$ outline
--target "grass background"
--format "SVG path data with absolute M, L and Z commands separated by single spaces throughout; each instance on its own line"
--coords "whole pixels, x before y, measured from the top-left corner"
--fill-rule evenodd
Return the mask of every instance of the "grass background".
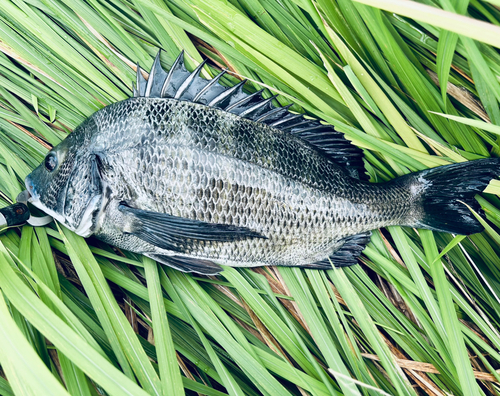
M 0 235 L 0 395 L 9 395 L 285 395 L 497 395 L 500 389 L 500 258 L 500 199 L 500 183 L 494 180 L 479 200 L 489 220 L 483 233 L 467 237 L 396 227 L 376 231 L 361 258 L 361 265 L 345 269 L 318 271 L 289 268 L 225 269 L 219 277 L 199 277 L 180 273 L 128 252 L 120 252 L 93 239 L 85 240 L 54 223 L 44 228 L 11 229 Z M 202 74 L 208 78 L 228 66 L 223 82 L 231 85 L 243 76 L 249 78 L 248 90 L 266 87 L 266 97 L 280 92 L 279 102 L 329 122 L 365 151 L 366 167 L 374 183 L 428 167 L 499 155 L 500 115 L 500 2 L 496 0 L 356 0 L 0 0 L 0 177 L 1 205 L 8 205 L 23 188 L 23 178 L 42 160 L 46 152 L 97 109 L 130 96 L 137 61 L 148 71 L 159 48 L 163 66 L 168 69 L 181 49 L 186 51 L 186 65 L 192 70 L 205 57 L 210 59 Z

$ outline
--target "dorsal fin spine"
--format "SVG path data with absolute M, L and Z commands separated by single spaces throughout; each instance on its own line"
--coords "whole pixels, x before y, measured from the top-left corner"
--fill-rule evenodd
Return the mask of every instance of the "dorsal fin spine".
M 230 88 L 229 88 L 213 99 L 212 100 L 208 105 L 208 106 L 213 107 L 224 99 L 228 97 L 240 89 L 241 89 L 247 80 L 244 80 L 239 83 Z
M 174 97 L 175 99 L 179 99 L 182 95 L 188 88 L 192 82 L 196 79 L 201 71 L 207 60 L 205 58 L 197 67 L 182 84 L 179 88 L 177 92 Z
M 197 102 L 213 85 L 217 84 L 220 79 L 227 71 L 227 69 L 224 69 L 207 84 L 193 99 L 193 102 Z
M 184 52 L 184 50 L 182 50 L 179 55 L 174 62 L 174 63 L 171 68 L 163 85 L 160 93 L 160 97 L 165 97 L 165 94 L 167 90 L 169 84 L 172 78 L 174 72 L 179 63 L 183 62 Z
M 152 66 L 147 83 L 145 94 L 144 97 L 149 97 L 151 92 L 151 88 L 152 88 L 155 77 L 155 73 L 157 68 L 161 68 L 160 61 L 160 51 L 158 51 Z
M 263 102 L 258 103 L 252 107 L 246 110 L 239 114 L 241 116 L 239 117 L 244 117 L 249 114 L 259 109 L 260 108 L 265 106 L 274 100 L 278 95 L 275 95 L 271 97 L 262 101 Z
M 291 104 L 288 105 L 283 107 L 278 107 L 261 116 L 261 117 L 254 121 L 258 122 L 262 122 L 266 120 L 268 118 L 274 115 L 275 116 L 280 113 L 287 113 L 289 108 L 293 105 Z
M 261 94 L 263 91 L 264 90 L 259 90 L 261 91 L 258 91 L 245 97 L 239 101 L 231 105 L 224 109 L 228 112 L 237 107 L 250 101 L 255 97 L 261 95 Z
M 142 74 L 142 70 L 138 62 L 137 64 L 136 83 L 139 96 L 144 96 L 144 95 L 146 88 L 146 81 L 143 75 Z
M 301 114 L 293 114 L 289 113 L 290 116 L 286 116 L 279 120 L 269 125 L 275 127 L 276 127 L 286 122 L 293 120 L 297 118 L 301 118 L 304 116 Z

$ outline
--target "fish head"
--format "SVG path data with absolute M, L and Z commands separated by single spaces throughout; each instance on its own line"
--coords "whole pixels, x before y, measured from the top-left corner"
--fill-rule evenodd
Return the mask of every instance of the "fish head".
M 89 122 L 85 122 L 59 144 L 49 151 L 42 163 L 25 178 L 25 184 L 30 196 L 29 202 L 51 216 L 70 229 L 83 236 L 90 236 L 94 218 L 100 203 L 101 195 L 101 183 L 95 164 L 95 155 L 90 154 L 88 134 Z

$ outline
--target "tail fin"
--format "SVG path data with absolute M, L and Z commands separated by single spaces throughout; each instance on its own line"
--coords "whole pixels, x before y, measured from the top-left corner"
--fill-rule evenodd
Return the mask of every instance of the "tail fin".
M 420 202 L 423 214 L 414 226 L 433 230 L 467 235 L 483 231 L 483 228 L 464 203 L 468 205 L 478 213 L 483 214 L 479 204 L 473 197 L 484 190 L 490 181 L 500 175 L 500 158 L 490 158 L 448 165 L 426 170 L 407 176 L 411 184 L 418 180 L 420 186 L 424 185 Z

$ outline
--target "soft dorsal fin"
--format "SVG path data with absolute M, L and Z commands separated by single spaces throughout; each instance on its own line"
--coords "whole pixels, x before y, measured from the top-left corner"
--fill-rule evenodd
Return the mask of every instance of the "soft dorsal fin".
M 275 107 L 273 103 L 274 97 L 264 99 L 259 91 L 252 94 L 244 93 L 243 88 L 246 80 L 239 83 L 232 87 L 224 87 L 218 82 L 226 69 L 210 81 L 199 76 L 204 63 L 200 64 L 193 72 L 189 72 L 184 65 L 184 52 L 180 53 L 168 73 L 160 65 L 160 51 L 156 56 L 147 82 L 143 77 L 139 66 L 137 66 L 137 76 L 134 97 L 170 98 L 197 103 L 219 108 L 225 111 L 256 122 L 262 123 L 295 135 L 313 145 L 333 161 L 344 168 L 351 177 L 363 180 L 370 179 L 365 173 L 362 150 L 355 146 L 331 125 L 326 125 L 315 119 L 306 118 L 301 114 L 295 114 L 288 111 L 289 106 L 283 107 Z

